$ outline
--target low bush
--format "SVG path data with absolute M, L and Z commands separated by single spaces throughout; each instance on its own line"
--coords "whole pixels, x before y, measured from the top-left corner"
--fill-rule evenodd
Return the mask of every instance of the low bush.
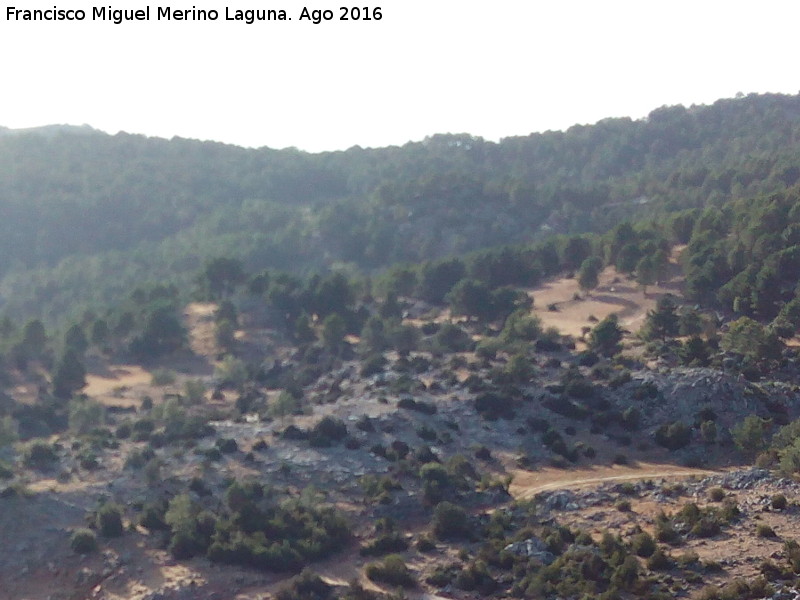
M 387 361 L 383 355 L 378 353 L 369 356 L 364 359 L 361 364 L 360 373 L 361 377 L 370 377 L 384 371 Z
M 165 523 L 164 518 L 166 510 L 166 505 L 159 503 L 149 503 L 144 506 L 138 520 L 139 524 L 149 530 L 154 531 L 159 531 L 168 530 L 169 526 Z
M 343 440 L 347 437 L 347 427 L 342 420 L 335 417 L 325 416 L 313 427 L 309 433 L 309 443 L 313 446 L 320 448 L 328 447 Z
M 387 554 L 401 552 L 408 549 L 408 541 L 400 533 L 392 531 L 381 535 L 371 542 L 360 549 L 361 556 L 382 556 Z
M 670 424 L 664 424 L 657 429 L 655 433 L 655 439 L 656 443 L 666 448 L 674 451 L 684 447 L 691 441 L 691 429 L 683 423 L 677 421 Z
M 771 501 L 771 505 L 773 509 L 778 510 L 784 510 L 787 506 L 787 499 L 785 495 L 781 493 L 779 493 L 772 496 Z
M 423 553 L 430 552 L 436 549 L 435 542 L 428 536 L 423 534 L 416 540 L 415 546 L 418 551 Z
M 431 415 L 436 414 L 437 410 L 436 406 L 431 403 L 419 400 L 415 400 L 409 397 L 402 397 L 397 404 L 398 408 L 416 411 L 424 414 Z
M 45 470 L 51 468 L 58 459 L 55 449 L 52 445 L 43 441 L 34 441 L 23 450 L 23 464 L 27 467 L 39 470 Z
M 765 524 L 759 524 L 756 529 L 756 533 L 758 537 L 767 538 L 772 538 L 777 536 L 774 531 L 769 525 Z
M 371 563 L 366 566 L 365 573 L 370 580 L 387 584 L 406 588 L 410 588 L 416 586 L 416 581 L 401 556 L 395 554 L 387 556 L 381 563 Z
M 96 526 L 102 536 L 108 538 L 121 536 L 124 530 L 122 520 L 122 510 L 119 505 L 112 503 L 106 503 L 98 509 L 96 516 Z
M 0 459 L 0 479 L 5 480 L 12 479 L 14 475 L 13 467 L 8 463 Z
M 672 561 L 662 549 L 656 548 L 652 554 L 648 559 L 646 564 L 648 569 L 656 571 L 669 569 L 672 565 Z
M 507 395 L 493 392 L 487 392 L 476 397 L 475 402 L 475 408 L 481 417 L 488 420 L 496 420 L 502 418 L 510 419 L 514 417 L 514 400 Z
M 556 413 L 571 419 L 582 420 L 589 416 L 589 412 L 586 407 L 574 401 L 564 398 L 559 398 L 551 397 L 546 399 L 542 402 L 542 406 Z
M 438 504 L 435 509 L 432 523 L 433 527 L 433 532 L 437 539 L 442 540 L 450 540 L 471 537 L 472 529 L 467 512 L 462 508 L 449 502 L 444 501 Z
M 73 551 L 80 554 L 88 554 L 97 550 L 97 536 L 91 529 L 81 528 L 73 532 L 70 538 L 70 546 Z
M 480 445 L 482 446 L 477 447 L 474 452 L 474 456 L 480 460 L 487 461 L 493 460 L 492 459 L 491 451 L 486 446 Z
M 230 454 L 234 453 L 238 451 L 238 445 L 235 439 L 229 438 L 220 438 L 216 440 L 215 445 L 221 453 L 226 454 Z
M 305 568 L 299 575 L 290 580 L 288 584 L 277 592 L 276 597 L 277 600 L 326 600 L 332 597 L 333 588 L 318 576 Z
M 165 386 L 174 384 L 176 380 L 176 374 L 172 371 L 164 368 L 160 368 L 153 371 L 151 384 L 154 386 Z
M 680 542 L 681 538 L 680 534 L 666 517 L 662 514 L 656 519 L 655 530 L 655 537 L 660 542 L 672 544 L 676 544 Z

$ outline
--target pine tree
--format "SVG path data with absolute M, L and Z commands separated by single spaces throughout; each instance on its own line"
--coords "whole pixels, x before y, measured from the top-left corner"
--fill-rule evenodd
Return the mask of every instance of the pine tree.
M 622 339 L 622 331 L 618 324 L 618 319 L 616 314 L 611 314 L 600 322 L 591 333 L 589 344 L 590 348 L 595 351 L 606 356 L 612 356 L 620 351 L 620 343 Z
M 61 358 L 57 366 L 53 379 L 54 395 L 60 398 L 68 398 L 75 392 L 86 386 L 86 371 L 78 352 L 72 348 L 67 348 Z
M 679 328 L 679 317 L 676 312 L 677 306 L 674 297 L 668 294 L 658 299 L 655 310 L 648 312 L 644 329 L 646 339 L 660 339 L 666 343 L 666 338 L 678 336 Z
M 578 283 L 581 289 L 587 294 L 599 285 L 599 274 L 602 268 L 602 260 L 598 257 L 594 256 L 588 258 L 582 262 L 578 275 Z

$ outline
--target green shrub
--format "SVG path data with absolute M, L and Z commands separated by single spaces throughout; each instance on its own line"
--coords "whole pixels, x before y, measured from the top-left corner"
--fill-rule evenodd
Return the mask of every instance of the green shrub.
M 0 449 L 14 442 L 18 439 L 18 423 L 10 416 L 4 416 L 0 421 Z
M 144 506 L 138 520 L 139 524 L 140 525 L 152 531 L 161 530 L 168 530 L 169 526 L 164 522 L 164 516 L 166 509 L 165 505 L 154 503 L 149 503 Z
M 416 581 L 401 556 L 397 555 L 389 555 L 380 563 L 371 563 L 366 566 L 365 572 L 368 578 L 373 581 L 385 583 L 406 588 L 410 588 L 416 586 Z
M 122 521 L 122 510 L 119 505 L 111 503 L 106 503 L 97 511 L 96 518 L 96 528 L 100 531 L 101 535 L 108 538 L 121 536 L 124 531 Z
M 240 390 L 247 380 L 247 367 L 243 361 L 229 354 L 215 366 L 215 377 L 224 385 L 233 387 Z
M 665 518 L 656 520 L 655 529 L 655 536 L 658 541 L 671 544 L 675 544 L 680 542 L 680 535 L 669 520 Z
M 228 489 L 226 496 L 227 511 L 219 518 L 204 518 L 202 512 L 196 516 L 197 509 L 186 494 L 174 498 L 165 518 L 172 528 L 174 541 L 176 531 L 182 531 L 189 551 L 198 552 L 206 551 L 208 558 L 217 563 L 246 565 L 262 570 L 276 572 L 297 570 L 309 561 L 324 558 L 344 547 L 350 535 L 350 527 L 341 515 L 331 507 L 317 507 L 314 498 L 286 500 L 276 505 L 267 501 L 262 486 L 234 483 Z
M 800 572 L 800 545 L 794 540 L 785 540 L 783 551 L 791 566 L 792 570 L 796 573 Z
M 771 505 L 773 509 L 778 510 L 784 510 L 787 506 L 787 499 L 785 495 L 781 493 L 779 493 L 772 496 L 771 501 Z
M 118 426 L 116 430 L 115 435 L 118 439 L 123 440 L 127 439 L 131 436 L 132 430 L 131 423 L 125 422 Z
M 707 538 L 712 537 L 720 533 L 721 528 L 717 520 L 712 516 L 708 515 L 702 517 L 692 526 L 691 531 L 692 535 L 702 538 Z
M 699 562 L 699 557 L 697 553 L 693 551 L 687 551 L 687 552 L 676 557 L 676 562 L 679 567 L 684 568 L 688 568 L 695 565 Z
M 383 372 L 387 362 L 383 355 L 379 353 L 373 354 L 363 360 L 361 365 L 360 374 L 363 377 L 368 377 Z
M 417 539 L 415 546 L 418 551 L 423 553 L 430 552 L 436 549 L 435 542 L 431 538 L 424 534 Z
M 474 456 L 480 460 L 487 461 L 492 461 L 492 455 L 490 449 L 483 445 L 476 447 L 474 452 Z
M 95 551 L 97 548 L 97 539 L 96 535 L 91 529 L 81 528 L 73 532 L 70 538 L 70 546 L 73 551 L 80 554 L 88 554 Z
M 473 346 L 472 340 L 468 333 L 458 326 L 452 323 L 444 323 L 439 329 L 435 336 L 434 342 L 436 346 L 444 351 L 451 352 L 462 352 L 469 351 Z
M 397 407 L 402 409 L 415 411 L 429 415 L 437 414 L 437 409 L 436 405 L 432 403 L 414 399 L 409 397 L 403 397 L 397 402 Z
M 326 600 L 332 596 L 333 588 L 318 576 L 305 568 L 299 575 L 290 580 L 288 584 L 277 592 L 276 596 L 277 600 Z
M 347 425 L 340 419 L 329 416 L 325 416 L 312 428 L 309 434 L 309 440 L 311 445 L 315 447 L 328 447 L 336 443 L 341 441 L 347 437 Z
M 452 583 L 456 575 L 453 568 L 449 568 L 442 565 L 437 565 L 429 576 L 424 580 L 429 584 L 438 588 L 442 588 Z
M 655 433 L 655 441 L 660 445 L 671 450 L 677 450 L 684 447 L 690 442 L 691 436 L 691 429 L 682 422 L 674 422 L 670 424 L 664 424 L 657 429 Z
M 631 541 L 631 548 L 634 553 L 639 556 L 645 558 L 651 557 L 655 552 L 657 547 L 655 541 L 651 535 L 646 532 L 641 532 L 633 537 Z
M 709 497 L 711 501 L 716 502 L 721 502 L 726 494 L 723 489 L 719 487 L 716 487 L 709 490 Z
M 718 588 L 712 585 L 707 585 L 701 589 L 697 595 L 697 600 L 721 600 L 720 591 Z
M 5 480 L 12 479 L 14 475 L 13 466 L 6 462 L 0 459 L 0 479 Z
M 423 497 L 427 503 L 432 504 L 438 503 L 443 499 L 445 492 L 453 487 L 450 475 L 444 466 L 436 462 L 429 462 L 421 467 L 419 474 L 422 481 L 423 493 Z
M 361 548 L 360 553 L 363 556 L 378 556 L 405 551 L 408 547 L 408 542 L 399 532 L 388 532 L 381 535 L 371 542 Z
M 238 451 L 238 445 L 234 438 L 220 438 L 216 440 L 215 445 L 221 453 L 226 454 L 230 454 L 234 453 Z
M 170 385 L 175 383 L 176 377 L 174 372 L 168 369 L 160 368 L 153 371 L 151 385 L 160 387 Z
M 647 564 L 648 569 L 656 571 L 661 570 L 666 570 L 670 568 L 672 562 L 666 553 L 661 548 L 656 548 L 652 555 L 648 559 L 646 564 Z
M 199 404 L 203 402 L 205 398 L 206 388 L 204 382 L 198 379 L 199 380 L 186 380 L 184 384 L 184 394 L 188 402 L 193 405 Z
M 154 451 L 150 448 L 146 448 L 142 449 L 134 448 L 127 456 L 125 461 L 124 468 L 137 470 L 142 468 L 151 460 L 155 457 Z
M 755 415 L 750 415 L 744 419 L 741 423 L 731 429 L 731 434 L 736 445 L 742 452 L 748 456 L 753 457 L 766 448 L 767 444 L 767 440 L 772 423 L 770 420 L 765 420 Z
M 500 417 L 510 419 L 514 417 L 514 402 L 512 398 L 508 396 L 492 392 L 488 392 L 475 397 L 475 408 L 481 417 L 488 420 L 496 420 Z
M 767 538 L 772 538 L 777 536 L 774 531 L 769 525 L 765 524 L 759 524 L 756 529 L 756 533 L 758 537 Z
M 437 539 L 444 540 L 449 540 L 461 538 L 469 538 L 472 533 L 468 515 L 461 507 L 445 501 L 438 504 L 434 510 L 433 523 L 433 532 Z
M 488 596 L 492 594 L 497 584 L 489 572 L 487 566 L 483 561 L 478 560 L 470 563 L 457 574 L 454 583 L 457 588 L 467 591 L 477 590 L 481 596 Z
M 626 589 L 630 589 L 638 579 L 639 575 L 638 561 L 632 556 L 627 556 L 622 562 L 614 571 L 611 578 L 611 584 L 619 588 Z
M 34 441 L 23 449 L 23 464 L 27 467 L 39 470 L 45 470 L 52 467 L 58 458 L 54 447 L 50 444 L 43 441 Z
M 270 416 L 277 418 L 295 414 L 301 411 L 301 401 L 291 393 L 284 390 L 270 401 L 268 407 L 268 412 Z
M 105 408 L 102 404 L 85 399 L 74 399 L 69 404 L 69 412 L 68 421 L 70 430 L 79 435 L 87 434 L 93 429 L 102 425 L 105 421 Z

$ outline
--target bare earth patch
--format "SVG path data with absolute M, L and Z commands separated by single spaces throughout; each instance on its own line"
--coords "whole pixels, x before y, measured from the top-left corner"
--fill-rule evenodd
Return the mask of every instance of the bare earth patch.
M 90 396 L 99 396 L 113 393 L 116 390 L 125 387 L 131 387 L 143 384 L 149 384 L 152 378 L 152 374 L 140 366 L 136 365 L 109 365 L 103 374 L 88 374 L 86 378 L 87 384 L 83 392 Z
M 682 247 L 676 247 L 670 259 L 671 267 L 667 279 L 656 286 L 649 286 L 645 293 L 634 281 L 617 272 L 613 266 L 606 267 L 599 277 L 599 286 L 587 296 L 580 289 L 576 278 L 563 278 L 552 281 L 527 292 L 535 299 L 533 311 L 542 321 L 544 327 L 556 327 L 562 334 L 581 337 L 583 327 L 593 327 L 595 323 L 590 317 L 600 320 L 614 313 L 618 315 L 621 326 L 635 333 L 643 324 L 648 311 L 653 310 L 659 298 L 668 293 L 679 296 L 683 280 L 677 261 Z M 555 310 L 548 309 L 551 305 Z M 582 299 L 576 300 L 576 295 Z

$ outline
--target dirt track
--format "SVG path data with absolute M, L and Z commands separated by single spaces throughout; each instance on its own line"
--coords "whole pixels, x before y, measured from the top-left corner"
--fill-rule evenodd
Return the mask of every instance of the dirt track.
M 626 467 L 620 466 L 591 469 L 568 470 L 546 469 L 537 472 L 517 471 L 513 473 L 514 479 L 511 484 L 509 491 L 514 498 L 518 500 L 530 499 L 538 493 L 544 491 L 592 486 L 611 481 L 631 481 L 649 479 L 679 478 L 697 476 L 702 477 L 717 474 L 718 471 L 694 469 L 665 464 L 641 463 L 636 467 Z

